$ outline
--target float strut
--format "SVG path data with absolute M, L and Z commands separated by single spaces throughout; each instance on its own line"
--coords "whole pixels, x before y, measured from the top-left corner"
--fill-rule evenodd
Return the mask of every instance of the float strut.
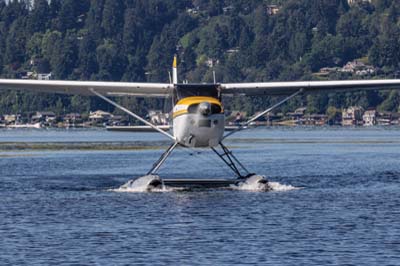
M 152 168 L 147 174 L 148 175 L 152 175 L 156 173 L 161 166 L 166 160 L 179 143 L 177 142 L 176 142 L 172 144 L 161 156 L 154 164 Z
M 225 163 L 237 176 L 239 178 L 245 178 L 248 176 L 253 175 L 249 173 L 249 172 L 243 165 L 233 154 L 228 148 L 221 143 L 220 142 L 220 146 L 222 150 L 222 153 L 218 152 L 214 147 L 210 147 Z M 239 165 L 241 169 L 245 171 L 247 175 L 243 176 L 237 166 L 238 165 Z

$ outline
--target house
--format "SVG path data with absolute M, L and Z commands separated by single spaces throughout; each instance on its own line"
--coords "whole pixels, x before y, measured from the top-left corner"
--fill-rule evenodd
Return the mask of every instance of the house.
M 376 70 L 373 66 L 369 65 L 366 64 L 358 60 L 354 60 L 347 63 L 346 65 L 339 69 L 340 72 L 349 73 L 351 73 L 360 76 L 370 75 L 375 73 L 377 71 Z
M 226 50 L 226 54 L 230 55 L 235 54 L 241 51 L 240 50 L 238 47 L 234 47 L 236 48 L 233 48 Z
M 328 76 L 329 74 L 337 72 L 340 69 L 336 67 L 324 67 L 320 69 L 318 73 L 317 73 L 314 75 L 321 76 Z
M 27 72 L 22 72 L 21 74 L 20 72 L 21 79 L 26 79 L 43 80 L 50 80 L 52 75 L 52 73 L 45 73 Z
M 400 113 L 392 113 L 391 116 L 391 125 L 399 125 L 400 123 Z
M 230 6 L 227 6 L 222 8 L 224 13 L 230 13 L 233 9 L 234 11 L 234 8 L 231 4 Z
M 205 62 L 206 66 L 208 66 L 210 68 L 214 67 L 214 66 L 219 64 L 219 60 L 214 59 L 210 58 L 208 58 Z
M 271 15 L 269 16 L 275 15 L 279 12 L 280 8 L 278 5 L 267 5 L 267 11 L 268 15 Z
M 10 124 L 14 124 L 20 121 L 21 119 L 21 115 L 17 114 L 17 115 L 12 114 L 14 115 L 4 115 L 3 118 L 6 125 Z
M 69 125 L 75 126 L 77 122 L 78 123 L 82 123 L 83 121 L 81 114 L 77 113 L 69 113 L 64 116 L 63 119 L 65 126 L 71 126 Z
M 192 8 L 186 9 L 186 12 L 191 15 L 195 15 L 199 14 L 199 11 L 200 13 L 199 7 L 196 7 Z
M 351 5 L 353 5 L 366 2 L 370 3 L 373 1 L 371 0 L 348 0 L 348 4 Z
M 240 112 L 234 112 L 236 113 L 235 116 L 235 123 L 238 123 L 243 121 L 245 116 L 246 115 Z
M 106 124 L 107 124 L 112 117 L 112 115 L 111 113 L 100 110 L 96 110 L 98 111 L 90 112 L 89 117 L 90 122 L 93 124 L 101 123 Z
M 90 112 L 89 117 L 89 119 L 95 119 L 93 120 L 98 119 L 107 119 L 111 118 L 112 114 L 111 113 L 100 110 L 96 110 L 98 111 Z
M 247 112 L 235 111 L 234 109 L 227 118 L 227 123 L 230 125 L 239 125 L 240 123 L 245 121 L 247 116 Z
M 31 117 L 31 119 L 32 123 L 36 123 L 41 122 L 51 123 L 55 121 L 56 120 L 56 116 L 54 112 L 36 112 L 36 114 Z
M 377 125 L 384 126 L 386 126 L 391 125 L 392 119 L 392 114 L 389 112 L 381 112 L 383 113 L 379 113 L 377 119 Z
M 293 120 L 300 120 L 305 114 L 307 108 L 305 107 L 299 107 L 301 108 L 297 108 L 294 112 L 289 112 L 285 115 L 291 118 Z
M 158 110 L 151 110 L 148 115 L 150 119 L 151 123 L 158 125 L 168 125 L 169 115 L 168 113 L 163 113 L 162 111 Z
M 38 74 L 37 75 L 37 79 L 40 80 L 50 80 L 52 76 L 52 73 L 40 73 Z
M 129 125 L 129 119 L 128 121 L 127 117 L 120 115 L 113 115 L 111 119 L 110 118 L 110 122 L 109 124 L 113 126 L 125 126 Z
M 362 116 L 364 112 L 362 107 L 357 106 L 353 106 L 343 110 L 342 113 L 342 125 L 345 126 L 359 125 L 362 124 L 363 118 L 362 120 Z
M 367 110 L 363 115 L 363 125 L 366 126 L 371 126 L 376 125 L 377 121 L 377 111 L 375 110 Z
M 328 116 L 323 114 L 308 114 L 299 119 L 298 119 L 296 124 L 303 125 L 317 125 L 319 126 L 326 125 L 328 121 Z

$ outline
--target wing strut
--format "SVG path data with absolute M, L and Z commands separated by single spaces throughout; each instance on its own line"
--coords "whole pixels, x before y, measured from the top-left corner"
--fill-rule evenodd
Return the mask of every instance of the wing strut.
M 270 112 L 288 101 L 303 92 L 303 89 L 300 89 L 300 90 L 285 98 L 279 102 L 269 108 L 257 115 L 252 118 L 235 130 L 230 132 L 224 136 L 222 140 L 242 130 L 247 128 L 250 124 L 259 118 Z
M 170 134 L 160 129 L 156 126 L 144 119 L 138 115 L 132 112 L 120 105 L 110 99 L 99 93 L 93 89 L 89 89 L 92 93 L 109 103 L 119 109 L 130 115 L 135 118 L 154 129 L 155 130 L 171 139 L 175 142 L 176 141 L 174 137 Z

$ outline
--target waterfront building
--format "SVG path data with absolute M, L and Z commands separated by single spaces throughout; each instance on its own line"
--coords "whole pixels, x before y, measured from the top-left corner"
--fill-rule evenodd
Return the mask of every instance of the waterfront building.
M 377 121 L 377 111 L 375 110 L 367 110 L 363 115 L 363 125 L 366 126 L 371 126 L 376 125 Z
M 363 108 L 358 106 L 352 106 L 342 111 L 342 125 L 344 126 L 361 125 L 363 121 L 363 117 L 362 117 L 364 112 Z
M 21 121 L 21 115 L 19 114 L 5 114 L 4 116 L 3 114 L 4 123 L 7 125 L 11 124 L 15 124 Z
M 377 125 L 382 126 L 387 126 L 391 125 L 392 118 L 392 114 L 389 112 L 381 112 L 377 118 Z
M 56 119 L 56 114 L 53 112 L 41 112 L 37 111 L 36 114 L 31 117 L 31 121 L 34 123 L 40 122 L 53 123 Z
M 158 125 L 167 125 L 169 120 L 169 114 L 167 113 L 163 113 L 162 111 L 158 110 L 150 110 L 148 114 L 148 115 L 150 119 L 151 123 Z M 122 121 L 122 116 L 121 119 Z
M 76 127 L 78 123 L 79 124 L 82 124 L 83 122 L 83 120 L 81 114 L 77 113 L 68 113 L 70 114 L 66 114 L 62 119 L 64 123 L 64 125 L 62 126 L 69 127 Z

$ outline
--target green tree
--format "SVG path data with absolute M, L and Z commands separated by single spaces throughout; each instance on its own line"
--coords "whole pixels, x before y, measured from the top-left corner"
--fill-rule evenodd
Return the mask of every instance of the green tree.
M 97 55 L 97 60 L 99 67 L 99 71 L 97 75 L 96 74 L 96 79 L 100 80 L 109 81 L 119 81 L 122 77 L 125 70 L 126 64 L 127 64 L 126 59 L 121 52 L 121 47 L 114 43 L 110 40 L 106 40 L 103 44 L 97 47 L 96 51 Z
M 339 121 L 341 118 L 341 110 L 333 106 L 329 106 L 327 109 L 326 114 L 328 117 L 328 123 L 331 125 L 335 124 L 335 122 Z
M 123 27 L 124 21 L 124 9 L 125 9 L 123 0 L 105 0 L 103 12 L 102 27 L 106 36 L 111 37 L 116 36 L 120 34 Z
M 15 20 L 12 24 L 9 32 L 6 39 L 6 47 L 4 57 L 4 63 L 11 66 L 12 70 L 16 70 L 25 62 L 26 58 L 26 52 L 25 54 L 26 46 L 26 37 L 24 29 L 26 25 L 25 19 L 26 18 L 22 17 Z
M 62 33 L 58 31 L 48 31 L 43 35 L 42 42 L 42 46 L 41 50 L 44 57 L 50 63 L 50 67 L 53 71 L 56 68 L 59 62 L 59 57 L 61 53 L 62 49 L 62 41 L 63 43 Z
M 45 32 L 48 26 L 48 24 L 50 20 L 50 9 L 49 4 L 47 0 L 35 0 L 33 6 L 33 8 L 30 13 L 29 16 L 27 25 L 28 25 L 30 33 L 32 34 L 38 32 Z
M 72 29 L 76 27 L 77 23 L 77 17 L 75 13 L 75 6 L 77 1 L 71 0 L 63 0 L 62 3 L 59 13 L 57 17 L 57 29 L 63 33 L 67 31 L 68 29 Z
M 86 23 L 85 27 L 92 36 L 98 46 L 102 41 L 103 35 L 103 31 L 102 27 L 98 26 L 102 24 L 103 14 L 104 0 L 91 0 L 90 5 L 90 7 L 87 13 L 87 16 Z
M 77 36 L 75 31 L 68 31 L 65 36 L 61 48 L 61 55 L 58 56 L 58 61 L 54 71 L 55 76 L 61 79 L 67 79 L 74 70 L 76 66 L 78 59 L 78 49 Z
M 382 33 L 376 40 L 370 51 L 370 61 L 374 64 L 381 67 L 385 67 L 389 69 L 395 69 L 399 67 L 400 61 L 400 28 L 396 24 L 398 15 L 396 15 L 396 9 L 394 5 L 392 5 L 389 11 L 388 16 L 384 18 L 381 25 Z
M 27 43 L 26 48 L 26 52 L 29 58 L 34 59 L 43 57 L 42 56 L 42 48 L 43 34 L 41 33 L 35 33 L 30 39 Z
M 84 80 L 88 80 L 91 79 L 94 74 L 98 72 L 98 67 L 96 55 L 96 47 L 97 49 L 96 43 L 94 37 L 91 32 L 89 32 L 83 36 L 79 44 L 79 63 L 78 65 L 80 74 L 80 78 Z
M 398 91 L 395 90 L 391 90 L 387 98 L 378 106 L 378 111 L 382 112 L 386 111 L 391 112 L 397 112 L 399 111 L 400 103 L 400 95 Z

